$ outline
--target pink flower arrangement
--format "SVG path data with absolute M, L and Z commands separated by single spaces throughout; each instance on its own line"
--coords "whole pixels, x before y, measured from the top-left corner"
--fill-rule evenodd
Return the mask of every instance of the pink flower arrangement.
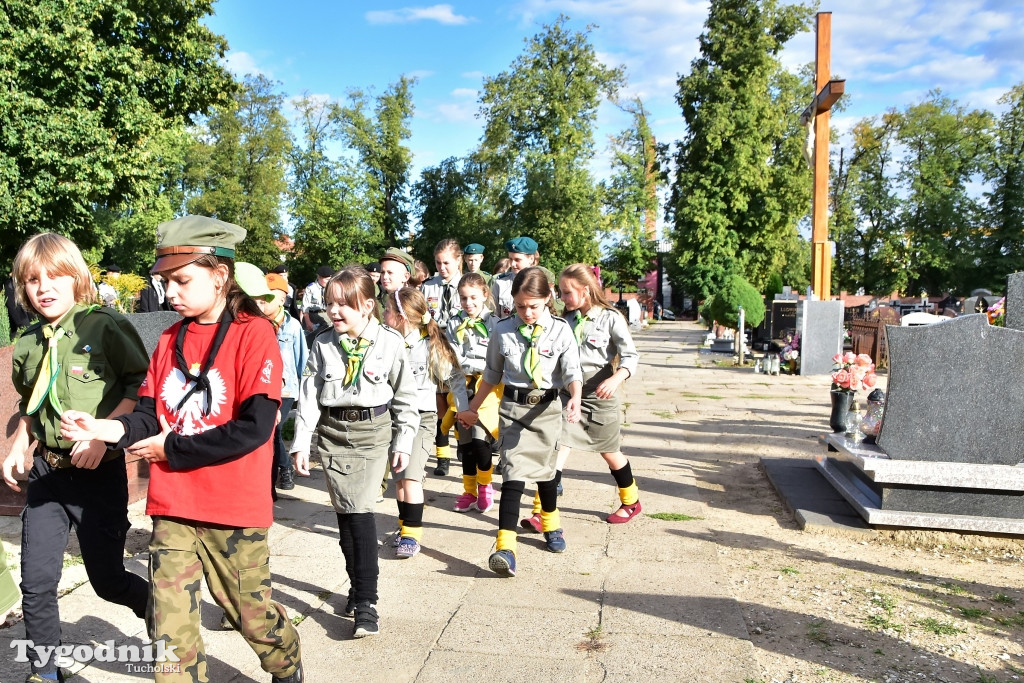
M 849 393 L 853 393 L 862 388 L 869 389 L 875 387 L 876 381 L 875 366 L 870 356 L 863 354 L 855 354 L 851 352 L 843 354 L 834 354 L 833 359 L 834 367 L 831 375 L 832 385 L 831 390 Z

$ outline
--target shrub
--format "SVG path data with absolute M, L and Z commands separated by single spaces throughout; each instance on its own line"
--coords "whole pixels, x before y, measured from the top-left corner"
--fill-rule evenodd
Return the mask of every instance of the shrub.
M 725 326 L 734 329 L 738 328 L 738 311 L 740 306 L 744 308 L 746 326 L 756 327 L 763 321 L 765 313 L 764 302 L 760 294 L 752 285 L 739 275 L 731 275 L 726 278 L 724 286 L 714 296 L 710 308 L 713 319 Z
M 0 289 L 0 347 L 5 347 L 11 344 L 10 332 L 10 323 L 6 306 L 6 294 Z

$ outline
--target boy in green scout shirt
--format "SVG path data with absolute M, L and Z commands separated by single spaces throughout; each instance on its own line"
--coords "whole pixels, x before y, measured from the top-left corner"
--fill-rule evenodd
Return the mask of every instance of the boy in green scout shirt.
M 475 273 L 480 275 L 484 280 L 489 288 L 494 277 L 489 273 L 482 270 L 485 249 L 483 245 L 476 243 L 471 243 L 463 250 L 463 259 L 466 267 L 464 273 Z
M 69 408 L 108 418 L 132 412 L 149 362 L 141 339 L 127 319 L 113 310 L 94 305 L 95 293 L 88 269 L 77 247 L 70 240 L 55 234 L 39 234 L 29 240 L 19 251 L 13 267 L 18 299 L 27 310 L 34 311 L 41 320 L 27 328 L 17 342 L 13 356 L 12 381 L 21 398 L 20 414 L 11 451 L 3 462 L 3 476 L 10 489 L 20 490 L 13 473 L 30 469 L 22 530 L 22 593 L 26 636 L 36 648 L 61 644 L 57 589 L 70 527 L 75 528 L 88 576 L 99 598 L 129 607 L 139 618 L 145 618 L 149 583 L 124 568 L 128 494 L 124 451 L 109 450 L 102 441 L 69 442 L 60 437 L 60 412 Z M 64 680 L 52 657 L 44 664 L 33 661 L 28 683 Z

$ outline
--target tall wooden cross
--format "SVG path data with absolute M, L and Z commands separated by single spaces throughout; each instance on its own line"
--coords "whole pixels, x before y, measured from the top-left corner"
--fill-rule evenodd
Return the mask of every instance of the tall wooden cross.
M 817 94 L 802 116 L 814 121 L 813 194 L 812 205 L 812 290 L 819 300 L 831 299 L 831 254 L 833 245 L 828 239 L 828 208 L 830 109 L 845 91 L 845 80 L 831 80 L 831 12 L 819 12 L 816 16 L 816 77 L 815 86 Z

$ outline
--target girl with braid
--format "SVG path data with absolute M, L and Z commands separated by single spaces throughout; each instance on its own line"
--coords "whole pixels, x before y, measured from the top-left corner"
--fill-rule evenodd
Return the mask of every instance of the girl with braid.
M 458 410 L 463 411 L 468 408 L 469 401 L 466 389 L 466 381 L 455 354 L 438 325 L 431 316 L 426 299 L 418 289 L 404 287 L 387 298 L 385 309 L 385 321 L 403 336 L 407 355 L 406 363 L 411 372 L 416 390 L 415 407 L 418 411 L 417 432 L 410 455 L 408 467 L 392 471 L 396 482 L 396 496 L 398 503 L 399 530 L 393 543 L 397 559 L 413 558 L 420 550 L 424 504 L 423 482 L 426 464 L 433 446 L 437 418 L 435 397 L 441 386 L 451 394 Z
M 562 427 L 562 406 L 558 392 L 564 388 L 568 393 L 565 419 L 572 424 L 579 420 L 582 382 L 578 347 L 567 322 L 552 315 L 551 306 L 552 291 L 546 275 L 540 268 L 528 267 L 516 274 L 511 288 L 516 314 L 498 322 L 490 338 L 482 380 L 468 411 L 459 415 L 459 423 L 467 430 L 479 420 L 478 412 L 493 387 L 503 383 L 504 389 L 500 405 L 499 449 L 507 464 L 503 479 L 496 550 L 489 558 L 489 567 L 501 576 L 515 577 L 517 529 L 520 501 L 527 481 L 536 482 L 542 505 L 542 526 L 548 551 L 562 553 L 566 546 L 557 508 L 556 456 Z

